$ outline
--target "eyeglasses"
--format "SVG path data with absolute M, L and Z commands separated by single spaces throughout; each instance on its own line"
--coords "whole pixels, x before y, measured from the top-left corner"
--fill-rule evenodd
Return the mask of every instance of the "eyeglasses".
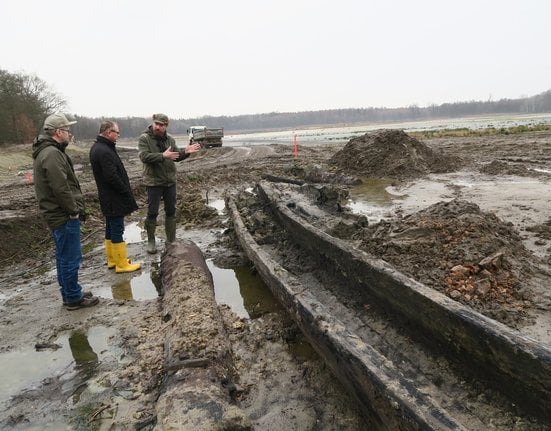
M 59 129 L 57 130 L 68 132 L 70 135 L 71 133 L 72 132 L 68 129 Z
M 110 132 L 115 133 L 118 135 L 120 135 L 120 131 L 111 129 Z

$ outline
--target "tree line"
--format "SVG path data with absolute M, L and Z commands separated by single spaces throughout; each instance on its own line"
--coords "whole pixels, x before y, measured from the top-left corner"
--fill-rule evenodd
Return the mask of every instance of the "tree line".
M 51 90 L 46 83 L 34 75 L 14 74 L 0 69 L 0 143 L 19 143 L 30 142 L 36 135 L 39 128 L 47 115 L 65 108 L 66 102 Z
M 223 127 L 226 132 L 250 132 L 271 129 L 297 129 L 303 127 L 329 125 L 348 125 L 362 123 L 376 123 L 429 120 L 439 118 L 454 118 L 474 115 L 551 113 L 551 89 L 535 96 L 513 99 L 502 99 L 495 101 L 475 101 L 447 103 L 425 107 L 411 106 L 399 108 L 354 108 L 280 113 L 280 112 L 231 116 L 205 116 L 197 118 L 171 120 L 170 129 L 171 134 L 185 134 L 190 125 L 204 125 L 208 127 Z M 14 74 L 0 69 L 0 144 L 9 143 L 30 143 L 39 132 L 45 117 L 54 112 L 63 110 L 67 103 L 59 96 L 50 90 L 47 84 L 34 75 Z M 138 137 L 151 122 L 151 118 L 135 117 L 108 118 L 117 121 L 124 137 Z M 97 134 L 103 117 L 95 118 L 75 115 L 74 119 L 79 122 L 73 126 L 74 134 L 80 139 L 93 139 Z

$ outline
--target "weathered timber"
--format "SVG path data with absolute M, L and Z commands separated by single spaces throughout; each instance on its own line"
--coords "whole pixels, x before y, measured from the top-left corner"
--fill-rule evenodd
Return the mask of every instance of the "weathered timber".
M 190 241 L 178 240 L 170 245 L 161 258 L 162 283 L 164 292 L 162 304 L 164 316 L 169 317 L 166 323 L 164 381 L 156 407 L 157 415 L 157 424 L 159 429 L 183 429 L 209 431 L 224 429 L 241 430 L 250 430 L 251 426 L 248 418 L 240 408 L 233 403 L 222 383 L 232 370 L 231 346 L 215 298 L 212 277 L 202 253 L 197 245 Z
M 428 396 L 417 389 L 381 354 L 362 341 L 345 327 L 339 320 L 333 317 L 311 293 L 303 289 L 297 279 L 273 260 L 256 243 L 245 227 L 234 202 L 230 198 L 228 205 L 236 234 L 242 246 L 272 292 L 286 308 L 312 345 L 324 359 L 337 377 L 362 406 L 367 419 L 381 430 L 397 429 L 402 430 L 462 430 L 466 429 Z
M 529 413 L 547 421 L 551 421 L 551 347 L 524 336 L 517 331 L 489 318 L 410 278 L 401 273 L 387 263 L 353 247 L 349 243 L 331 236 L 308 223 L 292 211 L 293 203 L 284 198 L 272 184 L 262 181 L 259 185 L 258 190 L 263 199 L 268 202 L 275 216 L 290 234 L 294 241 L 317 257 L 321 261 L 338 269 L 343 277 L 358 290 L 378 299 L 390 309 L 401 314 L 429 337 L 444 345 L 462 361 L 468 363 L 488 382 Z

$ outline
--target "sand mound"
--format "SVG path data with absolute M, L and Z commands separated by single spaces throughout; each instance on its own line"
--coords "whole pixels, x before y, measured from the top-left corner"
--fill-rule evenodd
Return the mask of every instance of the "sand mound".
M 375 177 L 388 177 L 400 179 L 416 178 L 431 173 L 455 171 L 460 162 L 458 158 L 446 156 L 431 149 L 423 143 L 411 137 L 401 130 L 394 130 L 388 129 L 370 133 L 351 139 L 344 148 L 334 155 L 330 161 L 339 167 L 357 175 Z

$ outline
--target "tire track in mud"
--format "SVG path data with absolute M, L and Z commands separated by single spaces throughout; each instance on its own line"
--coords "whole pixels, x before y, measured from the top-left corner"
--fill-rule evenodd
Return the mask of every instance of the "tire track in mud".
M 272 147 L 264 146 L 251 146 L 249 147 L 229 147 L 213 148 L 202 151 L 196 155 L 189 158 L 185 169 L 189 172 L 193 172 L 195 168 L 205 169 L 214 166 L 238 164 L 248 160 L 253 160 L 265 157 L 275 152 Z

